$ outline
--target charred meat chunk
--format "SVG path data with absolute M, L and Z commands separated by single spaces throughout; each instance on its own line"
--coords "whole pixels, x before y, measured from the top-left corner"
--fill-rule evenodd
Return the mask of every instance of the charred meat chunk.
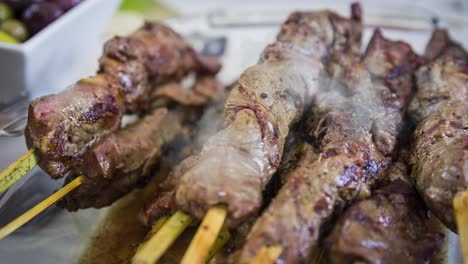
M 370 197 L 352 204 L 339 219 L 326 243 L 328 259 L 329 263 L 354 263 L 358 262 L 367 263 L 412 263 L 417 264 L 428 263 L 442 245 L 444 236 L 439 233 L 430 232 L 428 227 L 429 221 L 428 215 L 424 205 L 411 185 L 401 179 L 397 180 L 383 188 L 378 190 Z

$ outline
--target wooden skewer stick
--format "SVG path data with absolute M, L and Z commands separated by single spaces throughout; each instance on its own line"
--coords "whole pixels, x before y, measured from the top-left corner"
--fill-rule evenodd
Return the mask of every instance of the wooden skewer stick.
M 273 264 L 280 255 L 283 249 L 282 246 L 271 246 L 269 247 L 263 246 L 258 253 L 254 259 L 251 263 L 252 264 Z
M 34 149 L 30 149 L 29 151 L 24 154 L 0 173 L 0 195 L 4 192 L 17 181 L 24 176 L 33 168 L 37 165 L 38 159 L 35 154 Z
M 227 215 L 227 210 L 223 207 L 218 206 L 214 206 L 208 210 L 194 237 L 189 246 L 183 258 L 182 259 L 181 264 L 201 264 L 205 263 L 211 249 L 224 223 L 225 219 Z
M 227 228 L 223 228 L 219 234 L 210 250 L 207 258 L 205 263 L 209 263 L 209 262 L 216 254 L 225 244 L 230 238 L 230 236 L 231 236 L 229 231 Z
M 137 264 L 152 264 L 158 261 L 159 259 L 191 222 L 192 221 L 192 217 L 180 211 L 178 211 L 168 219 L 154 235 L 138 249 L 135 255 L 132 260 L 132 263 Z M 156 224 L 160 223 L 158 221 Z
M 462 192 L 458 193 L 454 199 L 454 207 L 457 226 L 461 246 L 462 250 L 462 254 L 464 259 L 464 264 L 468 264 L 468 192 Z
M 53 194 L 43 201 L 38 204 L 34 207 L 20 216 L 10 223 L 3 227 L 0 231 L 0 239 L 4 238 L 26 223 L 49 207 L 54 204 L 60 199 L 73 190 L 82 184 L 82 176 L 80 176 L 75 179 Z
M 161 228 L 167 221 L 169 218 L 169 216 L 163 216 L 153 225 L 151 230 L 147 236 L 145 242 L 152 238 Z

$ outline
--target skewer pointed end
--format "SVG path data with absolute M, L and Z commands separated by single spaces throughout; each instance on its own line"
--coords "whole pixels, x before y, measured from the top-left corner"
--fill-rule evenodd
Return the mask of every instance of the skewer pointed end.
M 468 191 L 458 193 L 454 199 L 453 205 L 454 205 L 456 221 L 457 223 L 457 227 L 461 245 L 463 258 L 464 258 L 464 264 L 468 264 Z
M 66 195 L 73 190 L 82 184 L 82 180 L 83 180 L 82 176 L 79 176 L 59 190 L 44 200 L 28 211 L 23 214 L 7 225 L 0 229 L 0 240 L 4 238 L 22 226 L 36 216 L 55 203 Z
M 168 219 L 159 219 L 154 226 L 149 239 L 140 246 L 132 260 L 132 264 L 152 264 L 158 261 L 167 250 L 187 227 L 191 223 L 192 219 L 190 216 L 180 211 L 178 211 Z
M 201 264 L 205 263 L 208 258 L 210 254 L 210 250 L 213 246 L 220 232 L 226 218 L 227 212 L 225 208 L 220 206 L 217 206 L 210 208 L 205 216 L 181 262 L 183 264 Z
M 282 246 L 276 245 L 277 246 L 272 246 L 266 247 L 268 246 L 263 246 L 258 253 L 251 263 L 252 264 L 271 264 L 275 263 L 275 262 L 280 255 L 283 250 Z

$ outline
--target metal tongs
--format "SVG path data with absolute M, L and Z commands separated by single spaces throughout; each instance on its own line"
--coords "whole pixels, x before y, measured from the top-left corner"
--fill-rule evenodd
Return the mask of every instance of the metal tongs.
M 26 126 L 27 116 L 27 110 L 29 102 L 28 98 L 23 98 L 23 99 L 5 108 L 0 111 L 0 136 L 7 136 L 11 137 L 18 136 L 22 135 Z
M 441 18 L 431 10 L 421 10 L 417 13 L 391 12 L 384 12 L 381 10 L 374 10 L 370 9 L 370 14 L 366 14 L 364 21 L 365 27 L 377 27 L 385 29 L 407 31 L 429 31 L 433 29 L 435 24 L 439 24 L 440 20 L 443 20 L 442 26 L 453 28 L 460 28 L 464 26 L 460 19 L 452 19 L 445 17 Z M 267 10 L 237 11 L 221 9 L 208 14 L 209 25 L 214 28 L 268 27 L 280 25 L 292 10 Z M 347 9 L 343 10 L 343 13 L 347 14 Z

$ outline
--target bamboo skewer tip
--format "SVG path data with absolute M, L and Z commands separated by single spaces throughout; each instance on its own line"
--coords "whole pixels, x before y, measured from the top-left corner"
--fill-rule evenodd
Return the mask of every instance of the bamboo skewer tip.
M 161 220 L 158 220 L 153 228 L 153 231 L 156 230 L 156 233 L 152 235 L 149 239 L 140 246 L 133 258 L 132 261 L 133 264 L 152 264 L 158 261 L 160 258 L 166 251 L 175 241 L 179 236 L 187 227 L 191 223 L 192 219 L 190 216 L 180 211 L 179 211 L 174 214 L 168 219 L 161 223 Z M 160 228 L 155 227 L 156 225 L 160 225 Z
M 468 191 L 458 193 L 454 199 L 453 203 L 455 212 L 455 217 L 456 219 L 458 232 L 463 256 L 465 264 L 468 264 Z
M 263 246 L 260 250 L 256 256 L 251 262 L 251 264 L 273 264 L 280 255 L 283 250 L 282 246 L 277 245 L 275 246 Z
M 30 149 L 24 154 L 19 158 L 2 171 L 0 173 L 0 194 L 4 192 L 16 182 L 28 173 L 32 169 L 36 166 L 38 162 L 38 158 L 35 154 L 34 149 Z
M 205 263 L 209 263 L 210 260 L 216 255 L 219 250 L 221 250 L 228 240 L 230 239 L 231 235 L 228 229 L 226 228 L 222 228 L 219 234 L 209 252 L 209 254 L 205 262 Z
M 181 262 L 183 264 L 201 264 L 205 263 L 208 258 L 210 254 L 210 250 L 213 246 L 221 230 L 227 215 L 227 212 L 225 208 L 220 206 L 215 206 L 210 208 L 206 214 L 187 250 Z
M 59 190 L 23 214 L 2 228 L 0 230 L 0 240 L 4 238 L 22 226 L 36 216 L 65 196 L 67 194 L 82 184 L 82 176 L 79 176 Z

